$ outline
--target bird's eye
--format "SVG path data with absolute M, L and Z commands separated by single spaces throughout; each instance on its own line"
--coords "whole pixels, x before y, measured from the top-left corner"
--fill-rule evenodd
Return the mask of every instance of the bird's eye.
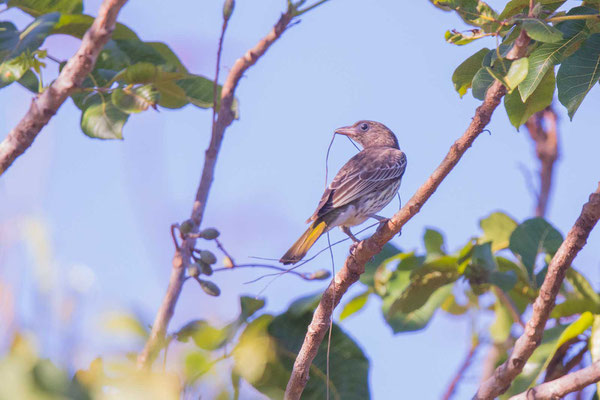
M 363 131 L 367 131 L 369 127 L 367 123 L 363 123 L 360 125 L 360 129 Z

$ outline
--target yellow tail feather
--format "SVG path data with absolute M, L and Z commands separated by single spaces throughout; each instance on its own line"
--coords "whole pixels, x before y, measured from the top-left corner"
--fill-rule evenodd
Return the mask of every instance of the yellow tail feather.
M 325 221 L 320 221 L 322 222 L 315 221 L 299 239 L 294 244 L 279 261 L 285 265 L 290 264 L 294 264 L 301 260 L 316 241 L 325 231 L 327 225 Z

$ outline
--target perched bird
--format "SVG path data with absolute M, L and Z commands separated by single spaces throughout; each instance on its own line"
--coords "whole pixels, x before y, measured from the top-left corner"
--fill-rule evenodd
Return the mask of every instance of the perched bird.
M 285 254 L 280 260 L 283 264 L 294 264 L 301 260 L 320 236 L 338 225 L 355 242 L 359 242 L 348 228 L 360 224 L 371 217 L 381 221 L 387 220 L 376 214 L 394 198 L 399 188 L 407 163 L 406 155 L 401 151 L 396 137 L 393 132 L 381 123 L 363 120 L 355 123 L 354 125 L 337 129 L 335 133 L 347 136 L 360 144 L 364 149 L 350 159 L 340 170 L 325 191 L 315 212 L 306 222 L 312 222 L 307 230 Z

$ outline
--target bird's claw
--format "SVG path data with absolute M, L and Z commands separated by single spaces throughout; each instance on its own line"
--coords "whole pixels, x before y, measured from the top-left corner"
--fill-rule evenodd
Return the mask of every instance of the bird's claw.
M 355 242 L 351 244 L 349 250 L 351 256 L 354 256 L 355 251 L 356 251 L 358 246 L 360 242 Z

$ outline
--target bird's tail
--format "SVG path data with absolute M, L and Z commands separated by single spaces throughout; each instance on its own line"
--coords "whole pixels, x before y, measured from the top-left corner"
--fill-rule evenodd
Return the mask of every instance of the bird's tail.
M 285 265 L 294 264 L 302 259 L 320 236 L 326 231 L 327 224 L 324 220 L 316 219 L 306 231 L 283 256 L 279 261 Z

